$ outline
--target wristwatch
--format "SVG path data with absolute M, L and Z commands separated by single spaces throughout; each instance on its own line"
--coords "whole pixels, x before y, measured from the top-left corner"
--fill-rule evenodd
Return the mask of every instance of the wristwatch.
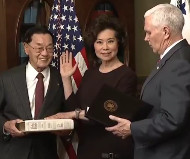
M 81 111 L 81 109 L 79 108 L 77 108 L 75 109 L 76 119 L 79 119 L 79 115 Z

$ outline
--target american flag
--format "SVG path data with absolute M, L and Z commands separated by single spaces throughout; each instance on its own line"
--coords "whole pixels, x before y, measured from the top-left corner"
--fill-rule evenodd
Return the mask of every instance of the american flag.
M 88 67 L 88 63 L 86 53 L 86 51 L 84 47 L 83 39 L 81 33 L 80 26 L 79 28 L 79 23 L 74 6 L 74 0 L 54 0 L 54 3 L 52 8 L 52 12 L 50 18 L 49 26 L 49 30 L 53 33 L 55 46 L 54 47 L 54 52 L 53 59 L 51 65 L 56 68 L 59 69 L 59 58 L 61 54 L 67 50 L 73 54 L 73 64 L 74 66 L 77 61 L 78 63 L 78 67 L 73 75 L 72 79 L 72 83 L 74 92 L 76 92 L 78 88 L 85 71 L 86 71 Z
M 170 4 L 172 4 L 177 7 L 182 11 L 184 18 L 185 22 L 182 33 L 184 39 L 185 37 L 186 39 L 190 45 L 190 7 L 189 0 L 171 0 Z
M 85 71 L 86 71 L 88 67 L 88 63 L 84 46 L 83 39 L 81 35 L 81 30 L 80 30 L 78 18 L 77 18 L 74 6 L 74 1 L 72 0 L 54 0 L 54 4 L 53 5 L 49 23 L 49 30 L 53 33 L 54 37 L 54 52 L 53 59 L 51 65 L 56 68 L 59 69 L 60 62 L 59 59 L 62 53 L 66 51 L 67 50 L 73 54 L 73 65 L 75 65 L 77 61 L 78 63 L 78 67 L 75 72 L 72 78 L 72 83 L 74 92 L 76 92 L 78 88 Z M 62 140 L 67 154 L 62 150 L 62 146 L 59 138 L 58 141 L 58 151 L 60 158 L 64 158 L 65 159 L 69 157 L 69 159 L 75 159 L 76 155 L 74 151 L 72 143 Z M 77 145 L 77 140 L 74 139 L 73 143 L 76 151 Z

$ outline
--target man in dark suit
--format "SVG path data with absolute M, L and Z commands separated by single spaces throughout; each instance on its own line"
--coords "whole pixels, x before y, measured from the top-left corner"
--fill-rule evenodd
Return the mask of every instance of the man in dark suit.
M 160 61 L 153 71 L 144 83 L 141 94 L 141 99 L 149 104 L 153 105 L 153 110 L 146 119 L 134 122 L 130 122 L 129 120 L 120 118 L 114 116 L 110 116 L 111 119 L 116 121 L 119 123 L 113 127 L 105 128 L 124 139 L 131 134 L 135 143 L 135 159 L 190 159 L 190 79 L 190 47 L 186 40 L 182 38 L 182 31 L 184 23 L 184 19 L 180 10 L 175 6 L 168 4 L 160 4 L 145 13 L 145 22 L 144 29 L 146 34 L 145 39 L 153 50 L 154 53 L 158 53 L 160 56 Z
M 63 110 L 64 96 L 62 83 L 60 75 L 58 71 L 50 67 L 49 66 L 53 56 L 53 37 L 51 33 L 45 28 L 41 27 L 33 27 L 27 31 L 24 40 L 24 46 L 26 54 L 29 56 L 29 61 L 27 65 L 21 65 L 17 67 L 11 69 L 1 74 L 0 79 L 0 148 L 0 159 L 16 159 L 14 158 L 22 159 L 56 159 L 58 158 L 57 154 L 56 137 L 53 133 L 48 132 L 44 133 L 33 133 L 25 134 L 17 129 L 15 125 L 16 123 L 24 120 L 41 119 L 46 117 L 57 113 Z M 43 74 L 44 90 L 44 100 L 39 112 L 40 113 L 35 117 L 35 90 L 36 84 L 38 79 L 36 77 L 39 72 Z

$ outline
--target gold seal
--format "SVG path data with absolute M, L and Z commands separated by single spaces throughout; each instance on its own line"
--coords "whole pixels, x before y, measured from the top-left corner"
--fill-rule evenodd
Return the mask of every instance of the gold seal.
M 107 111 L 112 112 L 116 111 L 118 107 L 117 103 L 115 101 L 111 100 L 108 100 L 104 102 L 104 107 Z

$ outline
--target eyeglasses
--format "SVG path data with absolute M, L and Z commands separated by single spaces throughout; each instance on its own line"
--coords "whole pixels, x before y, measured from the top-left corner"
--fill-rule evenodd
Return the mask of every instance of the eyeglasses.
M 35 48 L 31 46 L 31 45 L 27 43 L 28 45 L 38 53 L 42 53 L 40 52 L 44 51 L 44 49 L 49 53 L 53 53 L 54 49 L 52 46 L 48 47 L 41 47 Z

